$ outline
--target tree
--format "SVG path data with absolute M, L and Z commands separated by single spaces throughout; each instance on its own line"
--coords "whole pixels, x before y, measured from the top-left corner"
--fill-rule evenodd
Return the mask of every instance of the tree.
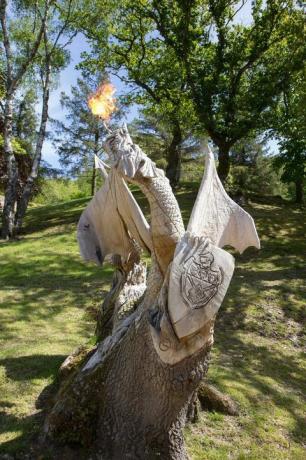
M 21 230 L 24 217 L 30 200 L 32 196 L 36 180 L 38 176 L 42 153 L 43 144 L 45 139 L 48 116 L 48 107 L 51 87 L 60 71 L 67 65 L 69 55 L 66 48 L 71 42 L 76 33 L 70 29 L 71 21 L 73 0 L 64 0 L 60 6 L 60 10 L 58 10 L 59 5 L 53 4 L 46 22 L 46 27 L 43 34 L 43 42 L 38 54 L 36 68 L 40 81 L 42 96 L 42 104 L 40 125 L 36 140 L 36 145 L 32 160 L 32 166 L 25 185 L 23 189 L 22 195 L 18 201 L 16 216 L 15 220 L 17 232 Z
M 306 173 L 306 122 L 305 105 L 306 101 L 305 80 L 305 68 L 301 72 L 297 74 L 292 82 L 284 91 L 282 97 L 276 110 L 273 114 L 272 124 L 274 128 L 270 132 L 278 138 L 280 152 L 274 159 L 274 165 L 277 170 L 281 170 L 281 180 L 286 183 L 294 182 L 295 186 L 295 202 L 301 204 L 304 200 L 304 189 Z
M 178 126 L 179 131 L 177 135 L 181 139 L 178 143 L 176 142 L 175 131 L 165 120 L 163 113 L 159 113 L 158 106 L 147 106 L 145 109 L 141 110 L 139 116 L 128 126 L 136 142 L 148 153 L 149 157 L 155 161 L 159 167 L 161 167 L 166 171 L 166 175 L 169 179 L 173 188 L 179 184 L 184 163 L 190 162 L 196 158 L 203 158 L 203 150 L 201 144 L 206 140 L 202 133 L 197 133 L 196 125 L 191 129 L 182 129 Z
M 81 4 L 77 27 L 81 28 L 86 36 L 92 44 L 92 49 L 90 53 L 84 56 L 82 67 L 87 69 L 105 71 L 118 77 L 131 89 L 125 99 L 128 104 L 136 103 L 140 105 L 157 118 L 163 120 L 163 124 L 171 135 L 171 141 L 165 145 L 166 149 L 164 153 L 167 163 L 166 174 L 173 186 L 177 186 L 180 178 L 181 162 L 181 150 L 180 145 L 184 141 L 186 133 L 197 124 L 192 105 L 184 90 L 184 81 L 181 68 L 178 64 L 174 52 L 166 49 L 161 41 L 157 40 L 151 29 L 151 22 L 137 13 L 137 8 L 127 2 L 95 2 L 94 8 L 86 1 Z M 88 14 L 84 17 L 82 12 L 85 8 Z
M 227 188 L 236 199 L 247 199 L 250 195 L 254 194 L 258 197 L 265 195 L 281 195 L 284 191 L 284 187 L 281 182 L 280 176 L 273 166 L 273 153 L 267 143 L 268 137 L 266 136 L 249 137 L 241 140 L 236 143 L 231 150 L 230 154 L 231 168 L 227 183 Z
M 106 133 L 103 123 L 95 116 L 91 112 L 88 106 L 88 100 L 90 95 L 94 93 L 105 77 L 104 75 L 98 74 L 95 76 L 86 77 L 77 79 L 77 85 L 71 88 L 71 97 L 64 93 L 61 94 L 61 103 L 62 107 L 66 112 L 66 122 L 55 121 L 56 133 L 54 137 L 54 144 L 59 155 L 61 164 L 68 169 L 68 172 L 73 175 L 89 172 L 91 185 L 91 194 L 94 195 L 96 190 L 96 173 L 94 155 L 100 155 L 102 144 L 102 140 Z
M 61 457 L 63 445 L 74 445 L 76 449 L 70 453 L 73 458 L 79 458 L 82 444 L 84 457 L 102 457 L 106 460 L 132 459 L 155 460 L 187 460 L 182 431 L 195 400 L 198 387 L 207 370 L 210 349 L 213 342 L 213 330 L 216 314 L 228 287 L 234 268 L 233 257 L 220 247 L 229 243 L 241 251 L 250 245 L 260 246 L 253 219 L 227 196 L 217 176 L 212 152 L 207 155 L 206 172 L 186 233 L 179 207 L 168 181 L 163 174 L 133 142 L 124 127 L 112 133 L 104 144 L 113 165 L 105 183 L 83 212 L 78 225 L 78 237 L 81 253 L 85 260 L 101 263 L 110 253 L 116 270 L 111 291 L 105 299 L 102 312 L 106 330 L 98 329 L 98 342 L 95 348 L 79 350 L 66 359 L 60 370 L 61 383 L 48 411 L 44 428 L 46 442 L 57 443 L 57 457 Z M 150 227 L 129 191 L 126 182 L 137 184 L 146 196 L 150 205 Z M 140 247 L 150 252 L 152 265 L 145 287 L 144 265 L 140 263 Z
M 108 66 L 114 69 L 125 69 L 128 79 L 153 97 L 158 93 L 167 94 L 173 92 L 172 113 L 180 113 L 180 98 L 175 97 L 181 93 L 192 102 L 199 122 L 219 149 L 219 162 L 218 171 L 222 181 L 226 180 L 230 166 L 230 149 L 237 141 L 254 132 L 268 129 L 266 114 L 268 109 L 274 106 L 284 87 L 295 72 L 301 68 L 305 51 L 303 35 L 303 12 L 293 1 L 274 0 L 268 2 L 258 1 L 252 2 L 249 24 L 240 24 L 236 19 L 246 2 L 225 0 L 189 1 L 131 1 L 127 0 L 119 3 L 107 2 L 102 26 L 101 15 L 95 10 L 89 17 L 92 25 L 92 32 L 85 26 L 88 36 L 104 47 L 101 53 L 96 45 L 92 59 L 88 59 L 88 64 Z M 168 99 L 162 96 L 161 105 Z M 120 15 L 122 22 L 115 20 Z
M 32 64 L 36 56 L 45 31 L 48 12 L 49 10 L 49 0 L 45 0 L 42 5 L 38 2 L 29 3 L 18 2 L 14 5 L 19 15 L 18 19 L 8 19 L 7 8 L 8 10 L 7 0 L 1 0 L 0 11 L 2 50 L 4 52 L 5 68 L 4 77 L 5 94 L 3 98 L 4 112 L 4 131 L 3 135 L 4 141 L 4 152 L 8 179 L 5 192 L 5 199 L 2 220 L 2 237 L 6 239 L 13 236 L 14 226 L 14 207 L 17 199 L 16 192 L 18 177 L 18 168 L 13 149 L 12 140 L 13 106 L 15 95 L 23 80 L 27 71 Z
M 12 128 L 12 143 L 13 151 L 18 171 L 18 177 L 16 187 L 17 202 L 19 200 L 31 168 L 33 149 L 35 141 L 35 136 L 37 121 L 35 107 L 37 103 L 37 99 L 35 91 L 27 82 L 17 96 L 14 101 Z M 8 182 L 7 166 L 4 154 L 4 140 L 3 136 L 4 132 L 3 110 L 0 110 L 0 186 L 1 192 L 4 192 Z

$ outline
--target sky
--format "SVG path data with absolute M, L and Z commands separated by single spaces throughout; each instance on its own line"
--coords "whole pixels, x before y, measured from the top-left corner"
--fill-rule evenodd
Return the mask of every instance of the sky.
M 70 94 L 70 90 L 71 86 L 75 85 L 78 77 L 80 76 L 80 72 L 74 67 L 81 61 L 81 53 L 89 49 L 84 38 L 84 37 L 79 34 L 75 38 L 69 48 L 71 59 L 69 65 L 61 72 L 58 83 L 57 88 L 51 92 L 49 103 L 49 117 L 60 121 L 64 121 L 64 113 L 60 103 L 60 93 L 63 92 Z M 58 157 L 55 151 L 51 140 L 45 140 L 43 147 L 42 158 L 55 168 L 59 167 Z M 48 122 L 48 130 L 52 130 L 52 126 Z
M 76 84 L 77 78 L 81 76 L 81 72 L 76 67 L 81 60 L 81 53 L 89 50 L 89 46 L 85 38 L 82 34 L 77 34 L 69 48 L 71 59 L 69 64 L 61 74 L 58 83 L 57 88 L 51 92 L 49 106 L 49 117 L 63 122 L 65 118 L 65 113 L 60 104 L 60 94 L 62 91 L 69 95 L 71 87 Z M 49 163 L 53 167 L 60 168 L 58 157 L 54 148 L 51 140 L 46 140 L 43 147 L 43 159 Z M 245 24 L 251 21 L 251 1 L 248 0 L 243 8 L 239 12 L 235 18 L 235 22 L 240 22 Z M 118 78 L 114 77 L 110 79 L 117 89 L 117 95 L 124 91 L 125 85 Z M 137 117 L 138 112 L 136 106 L 132 106 L 126 116 L 126 121 L 130 122 L 133 118 Z M 277 145 L 275 141 L 269 142 L 269 146 L 273 151 L 277 150 Z M 48 129 L 52 131 L 52 127 L 49 122 Z

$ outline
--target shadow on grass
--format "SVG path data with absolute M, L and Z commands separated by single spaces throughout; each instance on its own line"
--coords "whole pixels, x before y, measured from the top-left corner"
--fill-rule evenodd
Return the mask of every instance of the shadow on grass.
M 47 378 L 56 375 L 59 367 L 65 359 L 66 355 L 48 355 L 34 354 L 36 355 L 23 356 L 12 358 L 7 358 L 0 360 L 0 366 L 4 366 L 6 372 L 6 376 L 11 379 L 17 381 L 25 381 L 33 379 Z
M 0 410 L 0 432 L 13 433 L 17 432 L 20 434 L 13 439 L 2 443 L 0 447 L 0 460 L 32 460 L 40 458 L 34 454 L 34 449 L 32 449 L 30 445 L 37 446 L 37 440 L 43 424 L 44 416 L 43 412 L 36 412 L 26 417 L 20 418 L 12 414 L 9 414 Z
M 53 205 L 41 206 L 29 210 L 26 217 L 23 233 L 29 234 L 33 231 L 40 231 L 47 228 L 62 225 L 66 225 L 77 222 L 81 213 L 91 198 L 90 196 L 86 198 L 83 198 L 61 203 L 57 203 Z
M 301 409 L 306 391 L 306 384 L 304 371 L 299 364 L 303 354 L 297 351 L 295 357 L 291 356 L 289 361 L 287 355 L 280 350 L 276 354 L 274 349 L 254 343 L 246 343 L 231 334 L 231 330 L 226 332 L 220 332 L 216 334 L 216 339 L 221 355 L 218 365 L 221 366 L 226 363 L 226 367 L 230 368 L 232 372 L 222 374 L 221 380 L 227 382 L 228 386 L 234 381 L 241 382 L 259 390 L 261 396 L 266 396 L 272 400 L 276 406 L 287 410 L 292 415 L 294 422 L 294 426 L 291 431 L 293 439 L 298 442 L 306 441 L 305 436 L 306 417 L 301 416 Z M 248 388 L 245 388 L 245 396 L 248 400 L 252 401 Z M 259 401 L 255 399 L 252 404 L 256 405 L 265 403 L 263 401 Z M 244 392 L 244 387 L 240 386 L 239 391 Z
M 40 412 L 36 411 L 26 417 L 15 415 L 14 410 L 15 404 L 5 401 L 0 401 L 0 433 L 15 434 L 14 439 L 3 442 L 0 449 L 0 459 L 5 457 L 7 453 L 15 455 L 12 458 L 20 460 L 38 458 L 34 453 L 37 443 L 38 436 L 42 431 L 42 426 L 44 419 L 44 412 Z M 22 381 L 28 385 L 32 379 L 39 379 L 53 377 L 54 380 L 59 367 L 67 356 L 63 355 L 46 355 L 36 354 L 29 356 L 23 356 L 15 358 L 9 358 L 0 360 L 0 366 L 4 366 L 7 377 L 15 381 Z

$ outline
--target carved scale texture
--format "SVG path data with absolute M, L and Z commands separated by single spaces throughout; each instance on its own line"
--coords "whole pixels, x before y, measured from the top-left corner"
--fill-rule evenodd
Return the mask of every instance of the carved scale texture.
M 151 232 L 154 250 L 159 265 L 164 275 L 171 261 L 172 261 L 176 245 L 183 235 L 185 231 L 179 207 L 177 201 L 174 196 L 171 187 L 167 178 L 162 175 L 152 178 L 141 178 L 135 177 L 134 182 L 138 183 L 148 200 L 150 205 L 151 221 Z

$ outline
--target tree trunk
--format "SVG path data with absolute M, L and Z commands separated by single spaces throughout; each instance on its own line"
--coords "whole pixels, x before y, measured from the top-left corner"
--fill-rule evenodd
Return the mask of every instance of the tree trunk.
M 230 161 L 229 154 L 230 148 L 227 144 L 218 142 L 216 142 L 218 146 L 218 162 L 219 160 L 217 172 L 218 170 L 218 175 L 223 184 L 224 184 L 228 176 L 230 169 Z
M 38 176 L 42 153 L 43 145 L 46 133 L 46 127 L 48 119 L 48 112 L 50 77 L 51 72 L 51 68 L 49 63 L 47 63 L 46 68 L 46 73 L 44 85 L 43 90 L 43 99 L 41 119 L 40 128 L 36 144 L 35 152 L 32 165 L 31 171 L 28 177 L 20 199 L 18 202 L 16 216 L 16 231 L 20 232 L 30 199 L 31 199 L 35 182 Z
M 49 9 L 49 1 L 45 1 L 45 7 L 44 14 L 41 18 L 41 25 L 34 41 L 28 51 L 26 59 L 21 62 L 14 76 L 13 73 L 13 55 L 11 47 L 9 32 L 7 24 L 6 10 L 8 5 L 7 0 L 2 0 L 0 4 L 0 17 L 2 32 L 2 40 L 5 52 L 6 68 L 5 76 L 6 80 L 6 99 L 4 115 L 4 151 L 6 160 L 8 179 L 5 194 L 5 201 L 2 220 L 3 221 L 2 230 L 2 236 L 6 239 L 12 237 L 14 232 L 15 216 L 14 208 L 17 197 L 18 169 L 14 155 L 11 142 L 12 138 L 12 126 L 13 98 L 15 93 L 27 70 L 32 63 L 39 48 L 46 25 L 47 17 Z
M 297 204 L 301 204 L 303 203 L 304 195 L 303 197 L 304 193 L 303 186 L 304 186 L 302 178 L 298 178 L 297 180 L 296 178 L 295 184 L 296 194 L 295 201 Z
M 172 187 L 176 187 L 179 183 L 181 174 L 181 156 L 180 145 L 182 141 L 182 135 L 179 123 L 175 123 L 172 134 L 173 134 L 172 140 L 167 153 L 167 162 L 166 175 L 168 178 Z
M 64 444 L 78 443 L 87 447 L 88 453 L 107 460 L 142 459 L 187 460 L 182 431 L 185 423 L 190 400 L 207 370 L 208 352 L 212 342 L 208 340 L 185 359 L 176 350 L 175 345 L 188 352 L 189 348 L 179 342 L 174 335 L 170 324 L 158 301 L 159 293 L 170 262 L 173 258 L 175 248 L 184 231 L 180 210 L 168 182 L 162 173 L 143 178 L 140 173 L 126 179 L 137 183 L 147 196 L 151 208 L 152 264 L 145 295 L 141 297 L 144 291 L 139 289 L 145 282 L 142 269 L 130 272 L 132 286 L 128 286 L 129 275 L 117 272 L 112 289 L 104 305 L 104 318 L 98 322 L 97 332 L 100 338 L 105 336 L 101 329 L 102 323 L 111 334 L 98 344 L 94 352 L 90 352 L 79 370 L 75 372 L 70 381 L 64 381 L 54 405 L 46 419 L 45 429 L 46 435 L 53 445 L 58 442 Z M 131 294 L 134 290 L 142 301 L 136 310 L 130 308 Z M 171 364 L 160 357 L 160 350 L 169 355 L 172 360 Z M 135 161 L 135 150 L 129 150 L 130 155 L 124 156 L 129 161 Z M 119 297 L 125 288 L 125 300 Z
M 169 365 L 162 362 L 153 346 L 151 332 L 152 313 L 144 311 L 141 316 L 131 324 L 121 339 L 112 345 L 110 352 L 103 351 L 103 344 L 89 359 L 86 365 L 60 393 L 56 403 L 46 421 L 45 428 L 46 435 L 64 444 L 80 442 L 84 446 L 107 460 L 139 459 L 146 460 L 187 460 L 182 431 L 185 423 L 189 401 L 207 371 L 208 355 L 208 346 L 193 356 L 174 365 Z
M 95 163 L 94 161 L 93 165 L 91 181 L 91 196 L 94 196 L 96 192 L 96 170 Z
M 91 195 L 94 196 L 96 192 L 96 185 L 97 179 L 96 172 L 96 168 L 95 159 L 93 162 L 93 166 L 91 182 Z M 94 155 L 98 155 L 99 147 L 99 130 L 96 130 L 95 134 L 94 143 Z
M 14 154 L 12 145 L 13 99 L 13 93 L 9 93 L 6 99 L 4 117 L 4 153 L 6 162 L 7 178 L 7 183 L 5 191 L 5 198 L 2 219 L 2 237 L 5 239 L 11 238 L 14 234 L 14 217 L 15 213 L 14 209 L 17 197 L 18 169 L 17 163 Z

